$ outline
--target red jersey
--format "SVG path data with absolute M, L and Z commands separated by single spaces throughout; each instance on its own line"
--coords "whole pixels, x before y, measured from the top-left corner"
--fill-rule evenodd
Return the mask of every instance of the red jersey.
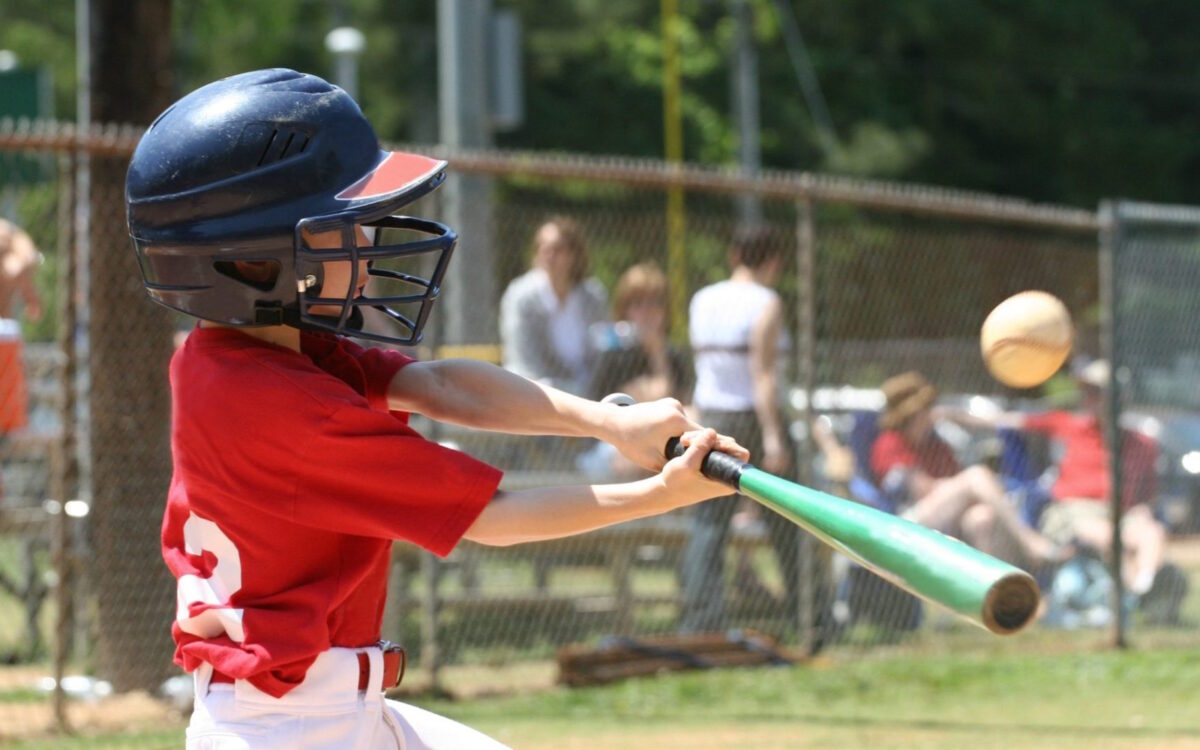
M 1065 452 L 1058 466 L 1059 475 L 1052 489 L 1052 496 L 1057 499 L 1075 498 L 1107 501 L 1111 487 L 1109 457 L 1100 421 L 1096 416 L 1089 414 L 1076 414 L 1064 411 L 1051 411 L 1043 413 L 1024 416 L 1022 424 L 1024 429 L 1045 434 L 1062 443 Z M 1154 468 L 1158 448 L 1147 437 L 1125 430 L 1122 440 L 1122 499 L 1126 507 L 1152 497 L 1158 489 Z
M 177 613 L 173 629 L 177 663 L 190 673 L 203 661 L 278 698 L 300 683 L 317 654 L 330 648 L 367 646 L 379 641 L 392 540 L 406 540 L 440 555 L 448 554 L 496 492 L 502 472 L 464 454 L 428 441 L 408 426 L 408 413 L 388 411 L 386 392 L 393 375 L 413 360 L 395 351 L 363 348 L 341 337 L 303 332 L 302 354 L 258 340 L 235 329 L 197 327 L 172 359 L 170 371 L 173 400 L 172 448 L 174 469 L 162 531 L 164 558 L 178 582 Z
M 959 467 L 952 451 L 946 443 L 933 434 L 919 447 L 914 447 L 901 432 L 894 430 L 887 430 L 880 433 L 872 446 L 870 462 L 877 481 L 882 481 L 892 469 L 899 467 L 904 468 L 918 468 L 934 479 L 950 477 L 958 473 Z

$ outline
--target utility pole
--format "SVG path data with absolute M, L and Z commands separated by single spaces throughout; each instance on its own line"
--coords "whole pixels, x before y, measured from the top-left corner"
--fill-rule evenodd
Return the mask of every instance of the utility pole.
M 497 339 L 496 314 L 479 314 L 480 310 L 494 311 L 497 305 L 490 186 L 490 179 L 456 174 L 452 163 L 446 182 L 439 191 L 444 219 L 459 235 L 456 259 L 447 270 L 438 344 L 472 344 L 493 342 Z M 492 144 L 489 100 L 489 59 L 492 0 L 437 0 L 440 142 L 452 150 L 489 148 Z
M 736 45 L 732 70 L 733 102 L 739 142 L 739 165 L 744 177 L 751 178 L 757 176 L 761 168 L 759 79 L 757 54 L 753 31 L 754 20 L 752 7 L 749 0 L 732 0 L 736 34 Z M 743 193 L 738 197 L 739 219 L 743 225 L 757 224 L 763 218 L 760 196 L 750 193 Z

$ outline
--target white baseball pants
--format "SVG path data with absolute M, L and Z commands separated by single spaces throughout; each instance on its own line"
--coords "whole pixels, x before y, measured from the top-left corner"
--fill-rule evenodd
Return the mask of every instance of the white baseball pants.
M 195 706 L 187 732 L 187 750 L 463 750 L 508 750 L 506 746 L 466 726 L 420 708 L 384 698 L 382 692 L 374 687 L 382 682 L 383 657 L 379 648 L 354 649 L 334 648 L 320 655 L 306 674 L 305 680 L 282 698 L 274 698 L 245 681 L 230 683 L 210 683 L 212 668 L 206 664 L 195 672 Z M 367 690 L 359 691 L 359 651 L 369 654 L 371 673 Z

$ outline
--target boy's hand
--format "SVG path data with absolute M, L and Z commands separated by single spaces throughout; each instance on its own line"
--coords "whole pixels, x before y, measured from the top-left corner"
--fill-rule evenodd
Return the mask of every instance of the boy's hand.
M 668 462 L 663 466 L 660 476 L 677 507 L 716 497 L 731 495 L 734 491 L 727 485 L 704 477 L 700 470 L 705 456 L 712 450 L 724 450 L 721 446 L 723 438 L 710 428 L 682 433 L 679 441 L 688 447 L 681 456 Z M 735 443 L 731 443 L 733 450 L 726 451 L 742 460 L 746 460 L 747 452 Z
M 612 444 L 627 458 L 642 467 L 654 471 L 660 471 L 667 462 L 664 452 L 668 439 L 703 429 L 687 416 L 680 402 L 672 397 L 649 402 L 632 404 L 628 406 L 610 406 L 609 426 L 603 439 Z M 709 450 L 714 449 L 729 453 L 742 460 L 748 460 L 748 452 L 730 437 L 718 435 Z

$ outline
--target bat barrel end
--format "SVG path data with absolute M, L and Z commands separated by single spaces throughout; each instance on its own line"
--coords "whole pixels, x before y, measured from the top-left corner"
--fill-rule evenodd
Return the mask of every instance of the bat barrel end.
M 1040 591 L 1036 582 L 1028 573 L 1016 572 L 1001 577 L 990 587 L 985 598 L 982 614 L 982 622 L 987 629 L 996 634 L 1005 635 L 1013 634 L 1020 631 L 1033 620 L 1040 602 Z

